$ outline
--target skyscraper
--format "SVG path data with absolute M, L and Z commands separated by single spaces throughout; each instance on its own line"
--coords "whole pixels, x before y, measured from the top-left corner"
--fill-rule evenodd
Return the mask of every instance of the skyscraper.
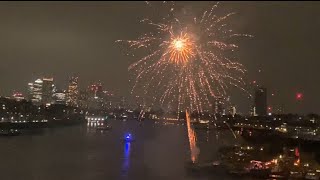
M 103 91 L 102 84 L 99 80 L 99 82 L 95 84 L 91 84 L 93 85 L 89 86 L 89 90 L 88 88 L 90 98 L 103 98 Z
M 30 101 L 32 101 L 33 95 L 33 83 L 28 83 L 28 88 L 27 86 L 28 90 L 27 99 Z
M 78 77 L 71 77 L 69 81 L 68 92 L 67 101 L 67 105 L 77 107 L 78 105 L 78 97 L 79 93 L 78 84 Z
M 98 83 L 95 83 L 91 85 L 88 87 L 87 96 L 88 108 L 91 109 L 100 110 L 104 108 L 105 104 L 105 99 L 103 91 L 102 84 L 99 80 Z
M 103 90 L 102 83 L 99 81 L 97 84 L 97 88 L 96 95 L 98 98 L 103 98 Z
M 255 96 L 254 103 L 256 114 L 260 116 L 264 116 L 267 115 L 267 89 L 263 87 L 258 88 L 255 92 Z
M 41 79 L 37 79 L 34 83 L 28 83 L 28 87 L 29 99 L 31 102 L 37 105 L 41 104 L 42 100 L 42 95 L 43 91 L 42 89 L 43 85 L 43 81 Z
M 47 104 L 52 103 L 53 89 L 54 85 L 53 84 L 53 78 L 43 78 L 42 81 L 43 81 L 42 88 L 42 102 L 43 104 Z
M 53 97 L 53 103 L 56 104 L 66 104 L 66 93 L 64 89 L 64 91 L 62 90 L 56 90 L 58 91 L 54 92 Z

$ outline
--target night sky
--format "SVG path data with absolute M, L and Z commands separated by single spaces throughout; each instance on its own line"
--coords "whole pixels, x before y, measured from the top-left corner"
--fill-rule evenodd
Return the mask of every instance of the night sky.
M 65 90 L 69 76 L 74 75 L 79 76 L 81 86 L 84 87 L 97 80 L 101 80 L 105 88 L 126 95 L 130 89 L 128 83 L 128 60 L 114 40 L 119 39 L 136 39 L 142 30 L 138 20 L 150 13 L 143 2 L 0 2 L 0 95 L 9 95 L 14 90 L 25 92 L 28 83 L 42 76 L 53 76 L 58 87 Z M 319 45 L 320 39 L 320 4 L 316 2 L 223 2 L 219 9 L 228 12 L 233 11 L 237 13 L 230 22 L 236 32 L 252 34 L 255 38 L 244 38 L 239 41 L 240 47 L 238 54 L 239 61 L 245 65 L 248 71 L 247 78 L 249 83 L 254 80 L 268 88 L 269 104 L 282 104 L 287 112 L 307 113 L 312 112 L 320 113 L 320 85 L 317 80 L 320 75 L 319 67 L 320 63 Z M 232 101 L 239 106 L 240 111 L 246 112 L 251 102 L 243 92 L 235 91 L 231 96 Z M 195 11 L 209 6 L 210 2 L 185 2 L 186 9 Z M 300 103 L 294 98 L 297 92 L 303 93 L 303 99 Z

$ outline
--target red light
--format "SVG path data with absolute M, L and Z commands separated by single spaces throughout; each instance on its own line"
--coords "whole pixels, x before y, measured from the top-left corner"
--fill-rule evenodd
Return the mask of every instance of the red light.
M 303 94 L 301 93 L 297 93 L 296 96 L 297 101 L 298 100 L 302 100 L 303 96 Z
M 298 148 L 295 148 L 295 155 L 296 157 L 300 157 L 300 153 Z
M 253 84 L 257 83 L 255 82 L 257 81 L 253 81 Z
M 272 109 L 272 107 L 269 106 L 268 109 L 270 112 Z

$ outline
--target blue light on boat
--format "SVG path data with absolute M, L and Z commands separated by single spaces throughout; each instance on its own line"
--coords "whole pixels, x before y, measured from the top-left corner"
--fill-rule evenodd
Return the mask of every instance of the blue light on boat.
M 127 140 L 130 140 L 131 138 L 131 134 L 127 134 L 126 137 Z

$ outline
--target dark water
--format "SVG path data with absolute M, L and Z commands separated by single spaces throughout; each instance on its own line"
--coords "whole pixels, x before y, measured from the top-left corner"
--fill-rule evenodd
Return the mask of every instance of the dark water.
M 233 179 L 231 177 L 218 175 L 214 177 L 192 177 L 187 174 L 184 167 L 185 163 L 190 160 L 189 146 L 187 136 L 186 126 L 178 125 L 174 125 L 154 124 L 154 122 L 146 122 L 141 126 L 135 121 L 111 121 L 113 128 L 111 131 L 103 132 L 97 132 L 94 128 L 84 125 L 69 127 L 65 127 L 54 129 L 47 129 L 42 133 L 34 135 L 28 135 L 6 138 L 0 138 L 0 178 L 6 180 L 89 180 L 128 179 L 133 180 L 150 179 L 154 180 L 161 179 Z M 198 131 L 198 145 L 200 149 L 199 161 L 204 161 L 213 159 L 217 154 L 216 152 L 221 145 L 227 145 L 240 140 L 235 140 L 230 132 L 216 132 Z M 136 141 L 131 143 L 124 143 L 122 139 L 128 131 L 132 134 Z

